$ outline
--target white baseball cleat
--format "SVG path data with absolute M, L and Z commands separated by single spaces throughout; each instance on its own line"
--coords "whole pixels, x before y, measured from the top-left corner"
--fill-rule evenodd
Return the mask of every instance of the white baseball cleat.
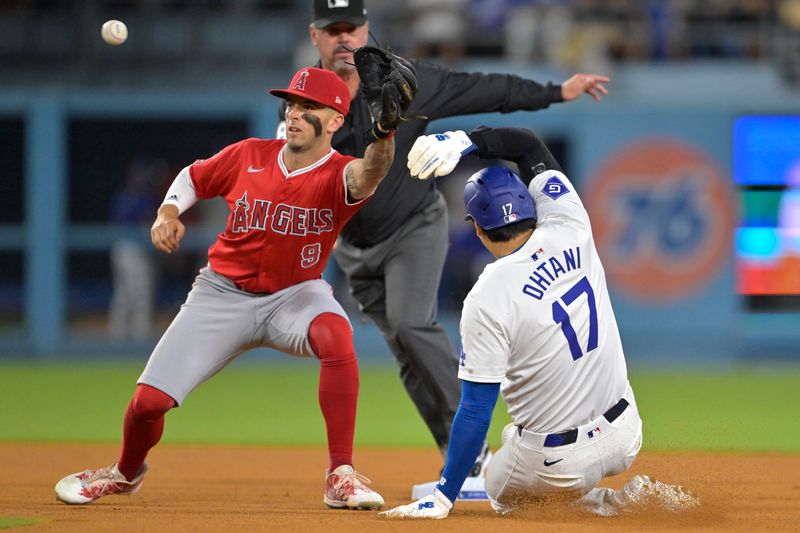
M 323 501 L 328 506 L 334 508 L 365 509 L 376 509 L 384 506 L 384 501 L 381 495 L 365 486 L 372 482 L 363 475 L 356 473 L 351 465 L 341 465 L 332 472 L 328 473 L 326 479 L 325 492 Z
M 75 473 L 65 477 L 56 484 L 55 491 L 57 500 L 73 505 L 88 504 L 104 496 L 113 494 L 128 495 L 136 493 L 140 490 L 143 478 L 148 469 L 146 463 L 139 474 L 132 480 L 128 480 L 118 471 L 116 463 L 112 466 Z
M 380 513 L 381 517 L 397 519 L 401 518 L 416 519 L 445 519 L 448 515 L 454 504 L 442 493 L 437 488 L 432 494 L 419 499 L 412 503 L 396 507 L 392 509 Z
M 681 487 L 664 483 L 653 479 L 645 475 L 636 475 L 627 482 L 621 490 L 599 487 L 593 489 L 588 493 L 576 501 L 577 505 L 595 514 L 602 516 L 615 516 L 638 506 L 641 510 L 658 506 L 672 512 L 676 512 L 694 507 L 699 504 L 699 499 Z

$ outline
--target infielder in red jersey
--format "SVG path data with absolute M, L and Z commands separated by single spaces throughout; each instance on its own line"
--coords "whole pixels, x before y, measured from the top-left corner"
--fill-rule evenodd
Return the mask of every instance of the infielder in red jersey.
M 189 393 L 245 351 L 262 345 L 300 356 L 316 356 L 320 361 L 319 402 L 327 428 L 330 465 L 326 477 L 324 503 L 333 508 L 378 508 L 384 504 L 381 495 L 365 486 L 370 481 L 353 470 L 352 453 L 359 380 L 351 327 L 344 311 L 321 276 L 340 229 L 374 192 L 393 160 L 394 144 L 392 134 L 371 144 L 362 159 L 342 155 L 330 147 L 332 136 L 342 125 L 350 104 L 349 89 L 334 72 L 307 67 L 296 73 L 288 89 L 270 91 L 287 102 L 287 140 L 248 139 L 227 147 L 209 159 L 195 162 L 180 172 L 168 192 L 150 232 L 154 247 L 168 254 L 177 250 L 185 230 L 178 216 L 200 199 L 223 197 L 231 208 L 226 227 L 209 250 L 209 263 L 199 273 L 184 305 L 153 351 L 124 417 L 122 452 L 117 462 L 110 467 L 88 470 L 65 477 L 55 487 L 58 499 L 69 504 L 86 504 L 108 494 L 129 494 L 138 491 L 147 470 L 146 456 L 162 437 L 165 412 L 183 403 Z

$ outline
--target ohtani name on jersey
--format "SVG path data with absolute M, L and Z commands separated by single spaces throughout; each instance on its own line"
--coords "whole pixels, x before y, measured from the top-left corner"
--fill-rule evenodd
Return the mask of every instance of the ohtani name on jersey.
M 272 201 L 256 199 L 248 201 L 246 191 L 241 198 L 236 201 L 230 230 L 234 233 L 244 233 L 250 230 L 265 230 L 269 227 L 273 231 L 280 234 L 301 236 L 311 234 L 319 234 L 333 231 L 333 213 L 332 209 L 307 208 L 280 203 L 273 205 Z
M 562 258 L 560 261 L 557 254 L 541 260 L 540 264 L 536 266 L 533 272 L 528 278 L 531 283 L 525 284 L 522 290 L 523 293 L 540 301 L 552 283 L 563 274 L 581 268 L 581 252 L 580 247 L 566 249 L 562 251 Z M 538 259 L 537 254 L 531 257 L 534 261 Z

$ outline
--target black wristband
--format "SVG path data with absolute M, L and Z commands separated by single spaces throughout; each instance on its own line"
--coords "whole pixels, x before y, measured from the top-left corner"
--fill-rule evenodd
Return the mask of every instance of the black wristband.
M 383 130 L 377 122 L 373 122 L 371 129 L 371 133 L 374 138 L 378 140 L 385 140 L 393 136 L 396 130 L 394 129 L 387 130 Z

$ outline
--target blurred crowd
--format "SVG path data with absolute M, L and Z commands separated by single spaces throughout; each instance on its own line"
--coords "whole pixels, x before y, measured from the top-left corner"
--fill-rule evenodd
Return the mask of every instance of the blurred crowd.
M 796 36 L 800 30 L 800 0 L 373 0 L 368 3 L 371 28 L 381 40 L 390 42 L 395 49 L 421 57 L 436 57 L 446 62 L 456 62 L 466 57 L 487 56 L 522 62 L 536 61 L 567 69 L 625 61 L 654 61 L 705 58 L 781 58 L 797 56 Z M 130 46 L 141 46 L 142 39 L 151 38 L 150 46 L 163 55 L 171 51 L 163 42 L 166 36 L 180 52 L 213 56 L 222 49 L 237 50 L 241 61 L 264 59 L 292 61 L 286 51 L 305 40 L 305 27 L 310 17 L 310 2 L 274 0 L 6 0 L 0 3 L 0 57 L 14 51 L 35 55 L 41 41 L 61 38 L 87 21 L 89 29 L 98 20 L 114 18 L 151 21 L 154 27 Z M 20 24 L 32 32 L 61 16 L 75 23 L 37 39 L 20 30 Z M 148 48 L 145 44 L 139 57 L 146 61 Z
M 579 68 L 599 62 L 682 60 L 692 58 L 764 58 L 772 53 L 776 27 L 797 29 L 799 2 L 795 0 L 408 0 L 391 9 L 392 36 L 408 35 L 409 46 L 417 56 L 440 56 L 451 60 L 478 55 L 502 56 L 513 61 L 527 62 L 538 61 L 566 68 Z

